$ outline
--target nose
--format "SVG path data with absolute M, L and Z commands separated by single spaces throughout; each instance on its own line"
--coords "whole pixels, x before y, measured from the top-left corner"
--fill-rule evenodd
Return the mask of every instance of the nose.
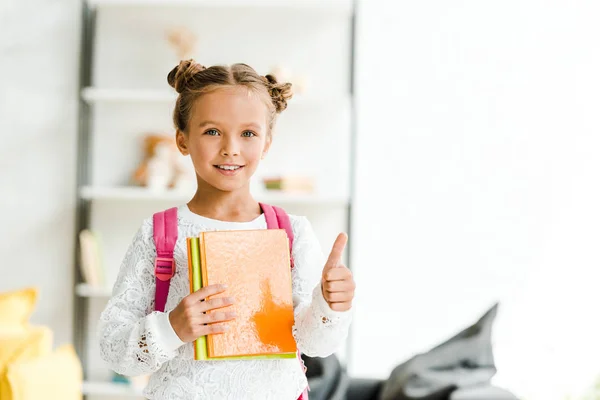
M 226 134 L 223 138 L 222 144 L 221 155 L 224 156 L 238 156 L 240 151 L 239 148 L 239 144 L 235 137 L 232 137 Z

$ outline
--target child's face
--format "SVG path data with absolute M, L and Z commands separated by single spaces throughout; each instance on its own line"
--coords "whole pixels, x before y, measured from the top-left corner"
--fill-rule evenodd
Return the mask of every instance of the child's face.
M 221 191 L 234 191 L 248 186 L 250 179 L 270 145 L 267 122 L 267 108 L 260 98 L 243 87 L 225 87 L 203 95 L 194 104 L 189 123 L 187 135 L 177 132 L 177 144 L 183 154 L 190 154 L 200 184 L 205 183 Z

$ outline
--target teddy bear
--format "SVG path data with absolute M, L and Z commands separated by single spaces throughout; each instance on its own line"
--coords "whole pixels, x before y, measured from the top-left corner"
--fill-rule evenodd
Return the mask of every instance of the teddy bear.
M 194 189 L 196 184 L 195 173 L 189 157 L 183 156 L 179 151 L 176 146 L 174 138 L 160 134 L 147 134 L 144 138 L 144 156 L 142 161 L 133 174 L 131 179 L 133 184 L 146 187 L 151 190 L 156 191 L 171 189 L 186 191 L 190 191 Z
M 169 28 L 166 32 L 166 39 L 175 52 L 179 60 L 183 60 L 193 58 L 196 49 L 198 38 L 196 34 L 191 30 L 185 27 L 179 27 Z

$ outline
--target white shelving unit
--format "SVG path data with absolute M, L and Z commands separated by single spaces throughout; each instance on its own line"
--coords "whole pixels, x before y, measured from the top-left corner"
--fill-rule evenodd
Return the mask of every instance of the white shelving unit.
M 98 317 L 111 294 L 112 285 L 129 241 L 143 220 L 158 210 L 186 203 L 194 193 L 171 191 L 156 192 L 144 188 L 126 186 L 139 160 L 141 139 L 148 132 L 173 133 L 171 115 L 176 95 L 166 82 L 166 75 L 178 61 L 165 38 L 165 32 L 172 27 L 185 27 L 198 36 L 197 61 L 207 65 L 246 62 L 263 75 L 271 72 L 271 68 L 283 65 L 310 78 L 305 93 L 294 97 L 278 121 L 271 151 L 259 170 L 266 175 L 309 175 L 317 178 L 315 194 L 295 194 L 260 190 L 253 194 L 259 201 L 284 207 L 291 214 L 307 215 L 324 249 L 330 247 L 338 232 L 348 230 L 351 203 L 350 187 L 353 98 L 351 90 L 354 0 L 88 0 L 84 3 L 78 168 L 78 228 L 95 230 L 103 238 L 102 249 L 107 281 L 105 287 L 90 286 L 83 281 L 77 264 L 75 327 L 76 348 L 83 364 L 85 381 L 81 392 L 95 400 L 115 398 L 141 398 L 141 390 L 111 382 L 111 373 L 101 360 L 95 334 Z M 252 19 L 252 29 L 246 29 Z
M 180 192 L 175 190 L 159 191 L 154 191 L 139 187 L 99 187 L 83 186 L 80 191 L 80 197 L 87 200 L 100 201 L 142 201 L 146 202 L 161 201 L 172 201 L 180 204 L 184 203 L 192 197 L 193 193 Z M 305 194 L 301 193 L 296 194 L 290 193 L 276 193 L 265 193 L 256 196 L 258 201 L 268 204 L 307 206 L 334 207 L 346 206 L 350 203 L 348 197 Z
M 161 103 L 169 103 L 174 102 L 177 96 L 175 92 L 164 90 L 125 89 L 111 88 L 103 88 L 87 87 L 82 90 L 82 98 L 90 104 L 105 102 L 138 102 Z
M 112 292 L 111 288 L 107 287 L 101 287 L 95 286 L 85 283 L 81 283 L 76 286 L 76 293 L 79 297 L 83 297 L 94 298 L 94 297 L 101 298 L 105 298 L 110 297 Z
M 88 104 L 101 103 L 118 103 L 131 102 L 164 103 L 173 104 L 177 97 L 177 93 L 171 90 L 130 89 L 108 88 L 87 87 L 82 90 L 82 97 Z M 288 110 L 312 108 L 339 108 L 343 107 L 347 108 L 351 107 L 351 97 L 347 96 L 333 97 L 325 97 L 308 98 L 298 95 L 291 100 L 288 105 Z
M 172 90 L 148 89 L 127 89 L 87 87 L 82 90 L 81 96 L 83 100 L 90 105 L 116 105 L 125 106 L 135 104 L 162 105 L 173 105 L 177 97 L 177 93 Z M 345 114 L 350 114 L 352 106 L 352 98 L 349 96 L 327 97 L 328 96 L 309 98 L 297 94 L 289 103 L 285 113 L 298 112 L 304 113 L 313 110 L 329 110 L 335 112 L 342 110 Z
M 236 8 L 245 7 L 266 8 L 270 9 L 277 8 L 292 10 L 316 10 L 332 12 L 349 16 L 352 12 L 353 8 L 353 2 L 348 0 L 89 0 L 89 4 L 93 7 L 174 7 L 197 8 Z

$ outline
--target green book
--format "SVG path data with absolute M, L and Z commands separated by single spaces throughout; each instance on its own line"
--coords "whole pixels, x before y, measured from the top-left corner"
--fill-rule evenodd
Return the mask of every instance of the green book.
M 188 249 L 188 259 L 190 278 L 191 292 L 194 292 L 202 288 L 202 281 L 200 264 L 199 243 L 199 239 L 195 237 L 187 239 Z M 206 336 L 202 336 L 193 342 L 195 355 L 195 360 L 204 360 L 208 359 Z

